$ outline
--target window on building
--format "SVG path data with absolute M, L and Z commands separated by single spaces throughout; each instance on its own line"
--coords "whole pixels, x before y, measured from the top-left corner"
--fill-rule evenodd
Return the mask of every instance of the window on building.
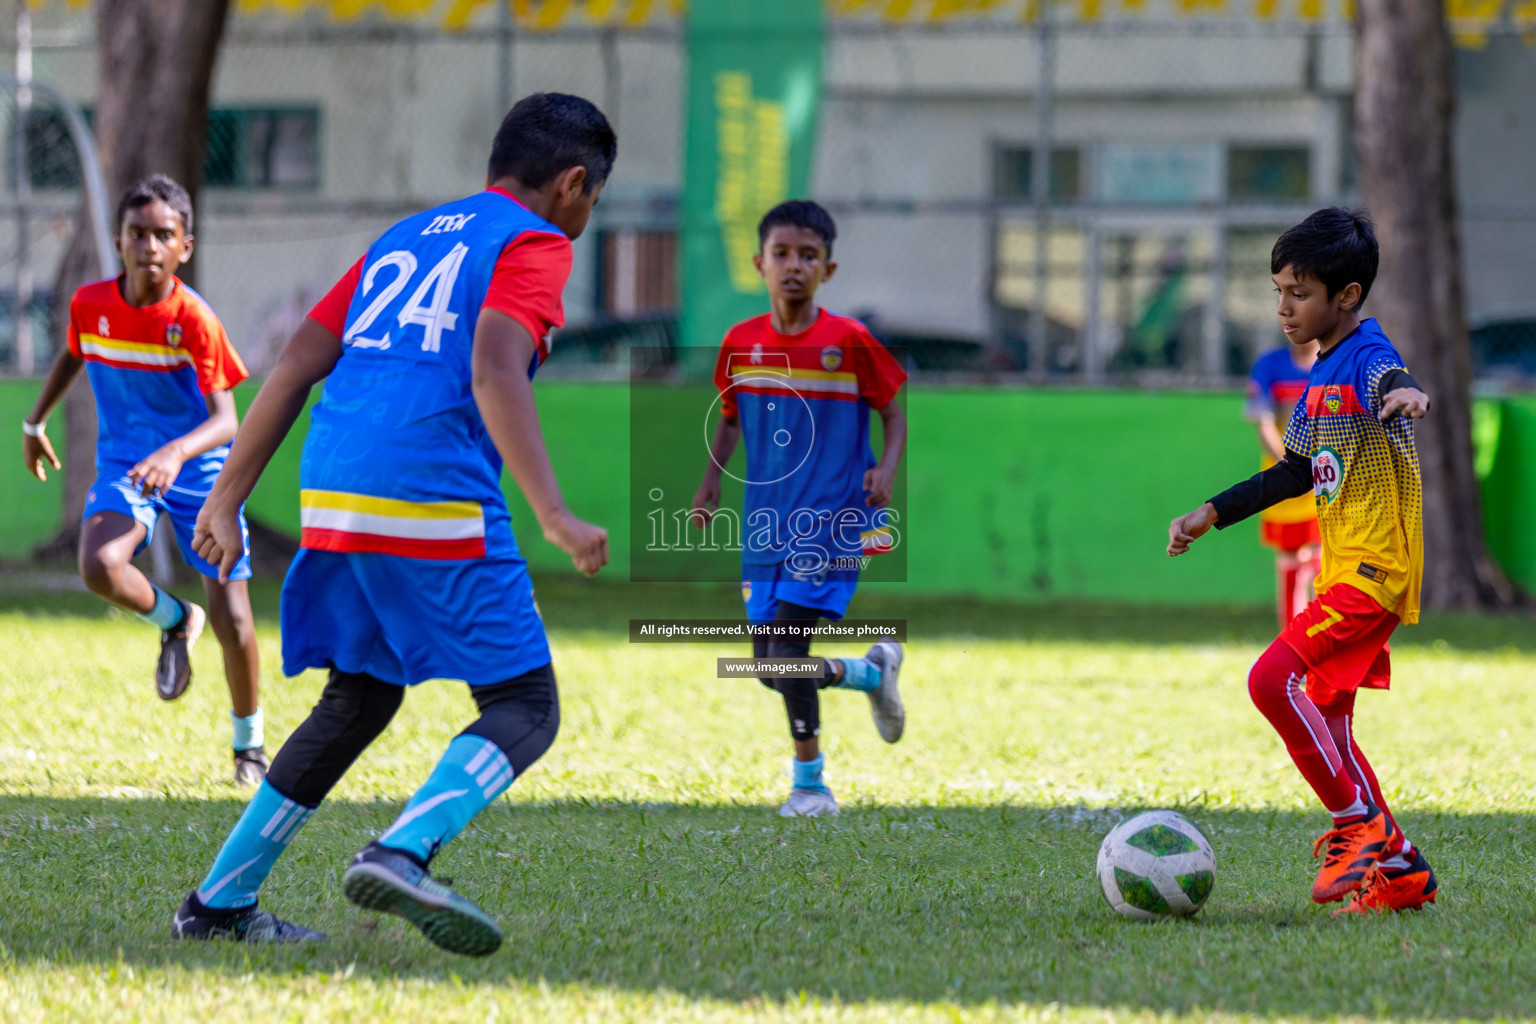
M 316 188 L 319 183 L 319 110 L 313 107 L 299 108 L 223 108 L 210 111 L 205 154 L 205 184 L 216 187 L 253 189 L 274 188 Z
M 1276 200 L 1304 200 L 1311 194 L 1310 151 L 1307 146 L 1258 146 L 1234 145 L 1228 149 L 1227 172 L 1228 198 L 1235 201 Z
M 677 310 L 677 243 L 675 231 L 618 229 L 605 231 L 601 239 L 600 290 L 603 313 L 609 317 L 620 319 Z
M 997 198 L 1008 200 L 1028 200 L 1033 198 L 1034 165 L 1032 148 L 1004 145 L 996 149 L 994 193 Z M 1081 150 L 1074 147 L 1053 148 L 1050 160 L 1049 196 L 1052 200 L 1069 201 L 1082 198 L 1082 165 Z
M 1180 206 L 1219 201 L 1221 195 L 1220 164 L 1221 153 L 1219 144 L 1205 142 L 1181 143 L 1118 142 L 1101 144 L 1094 156 L 1094 197 L 1108 203 Z
M 205 146 L 204 183 L 210 186 L 247 189 L 278 188 L 311 189 L 319 186 L 319 110 L 315 107 L 294 108 L 218 108 L 210 111 Z M 35 189 L 73 189 L 80 185 L 79 159 L 63 115 L 55 110 L 42 109 L 31 111 L 27 120 L 27 160 L 31 185 Z M 14 160 L 10 160 L 7 180 L 14 185 Z M 94 113 L 87 108 L 83 113 L 89 125 Z
M 80 180 L 79 158 L 64 116 L 55 109 L 34 109 L 27 114 L 26 125 L 27 166 L 30 186 L 35 190 L 68 189 L 78 187 Z M 7 181 L 13 188 L 15 181 L 15 159 L 7 159 Z M 88 125 L 92 116 L 87 110 L 85 115 Z M 14 135 L 10 150 L 14 152 Z

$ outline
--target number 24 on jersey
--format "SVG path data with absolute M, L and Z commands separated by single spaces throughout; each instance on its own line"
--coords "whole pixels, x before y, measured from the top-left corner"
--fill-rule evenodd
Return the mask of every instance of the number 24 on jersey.
M 469 248 L 461 242 L 429 270 L 403 305 L 396 318 L 399 328 L 418 325 L 425 329 L 421 349 L 425 352 L 440 352 L 442 333 L 457 329 L 458 314 L 448 310 L 456 280 Z M 395 250 L 375 261 L 367 270 L 360 285 L 365 298 L 373 292 L 381 272 L 392 271 L 393 275 L 379 290 L 366 307 L 348 327 L 343 338 L 344 343 L 362 348 L 389 349 L 393 343 L 387 330 L 381 339 L 362 336 L 395 301 L 416 275 L 418 264 L 415 254 L 407 250 Z

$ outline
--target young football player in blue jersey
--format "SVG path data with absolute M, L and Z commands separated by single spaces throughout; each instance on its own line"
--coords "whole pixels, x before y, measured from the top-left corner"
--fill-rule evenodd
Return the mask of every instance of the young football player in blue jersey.
M 804 633 L 821 619 L 840 620 L 854 595 L 863 558 L 888 551 L 890 534 L 885 512 L 907 435 L 907 421 L 895 399 L 907 376 L 900 364 L 858 321 L 829 313 L 814 302 L 818 288 L 836 272 L 831 256 L 837 229 L 828 211 L 812 201 L 789 201 L 770 209 L 759 224 L 760 251 L 753 259 L 767 286 L 772 312 L 735 325 L 725 336 L 714 374 L 722 405 L 705 474 L 693 503 L 695 525 L 704 526 L 719 507 L 722 472 L 740 440 L 747 444 L 742 585 L 749 622 L 773 625 L 780 633 L 754 640 L 754 658 L 807 658 L 812 640 Z M 813 677 L 764 676 L 760 682 L 784 696 L 794 748 L 792 791 L 778 812 L 785 817 L 835 815 L 839 807 L 823 775 L 824 759 L 819 746 L 819 690 L 837 688 L 866 692 L 879 736 L 893 744 L 902 736 L 906 716 L 897 685 L 904 652 L 898 643 L 882 640 L 861 657 L 824 659 Z M 877 462 L 869 442 L 870 409 L 878 411 L 883 427 L 883 453 Z
M 257 908 L 257 892 L 279 856 L 350 765 L 390 722 L 409 686 L 435 677 L 465 680 L 481 715 L 458 736 L 388 830 L 358 853 L 342 877 L 343 892 L 357 906 L 404 916 L 444 950 L 471 955 L 491 954 L 503 941 L 498 926 L 479 907 L 427 873 L 431 858 L 550 747 L 559 726 L 559 707 L 549 648 L 499 480 L 504 463 L 538 517 L 541 532 L 590 577 L 608 561 L 607 533 L 567 511 L 546 453 L 531 387 L 552 329 L 563 324 L 561 296 L 572 262 L 571 240 L 582 234 L 615 158 L 615 135 L 597 107 L 573 95 L 529 95 L 510 110 L 493 140 L 485 191 L 405 219 L 386 231 L 299 327 L 251 408 L 232 457 L 199 518 L 196 545 L 225 570 L 242 554 L 236 511 L 301 411 L 312 385 L 325 380 L 323 397 L 313 411 L 301 466 L 301 547 L 284 584 L 281 617 L 285 673 L 326 667 L 330 677 L 313 712 L 291 735 L 200 886 L 188 895 L 173 919 L 174 936 L 289 943 L 325 938 Z
M 246 581 L 252 573 L 244 556 L 220 580 L 218 568 L 198 556 L 192 545 L 195 519 L 226 458 L 238 423 L 232 389 L 249 376 L 218 318 L 206 302 L 175 275 L 193 251 L 192 206 L 187 191 L 170 178 L 157 174 L 130 188 L 117 206 L 116 233 L 123 274 L 80 287 L 71 299 L 67 339 L 24 426 L 24 457 L 29 472 L 46 480 L 45 464 L 62 468 L 45 432 L 46 418 L 85 368 L 97 408 L 96 478 L 84 507 L 79 552 L 79 571 L 89 590 L 161 629 L 155 684 L 160 699 L 179 699 L 192 680 L 190 651 L 208 622 L 221 644 L 232 709 L 235 784 L 258 785 L 267 769 L 259 695 L 259 656 Z M 160 512 L 167 513 L 184 560 L 202 575 L 208 610 L 158 588 L 130 560 L 149 544 Z M 242 513 L 236 507 L 233 521 L 244 531 Z

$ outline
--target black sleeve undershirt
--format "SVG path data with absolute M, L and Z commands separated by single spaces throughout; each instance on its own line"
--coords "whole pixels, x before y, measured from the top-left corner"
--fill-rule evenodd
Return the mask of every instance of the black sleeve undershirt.
M 1283 460 L 1209 499 L 1217 512 L 1216 528 L 1219 530 L 1242 521 L 1277 503 L 1306 493 L 1312 489 L 1312 472 L 1310 459 L 1288 449 Z
M 1385 372 L 1378 382 L 1377 395 L 1379 399 L 1383 398 L 1391 391 L 1405 387 L 1411 388 L 1422 391 L 1424 390 L 1404 368 L 1393 368 Z
M 1217 530 L 1242 521 L 1282 501 L 1304 494 L 1312 488 L 1311 460 L 1287 448 L 1285 458 L 1271 467 L 1213 497 L 1210 502 L 1217 511 Z M 1385 372 L 1378 382 L 1377 395 L 1379 401 L 1393 390 L 1405 387 L 1424 390 L 1405 369 L 1395 368 Z

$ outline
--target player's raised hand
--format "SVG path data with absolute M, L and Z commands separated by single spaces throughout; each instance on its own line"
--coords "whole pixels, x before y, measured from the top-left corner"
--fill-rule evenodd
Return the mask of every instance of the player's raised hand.
M 139 487 L 143 496 L 150 497 L 165 493 L 175 481 L 184 462 L 180 449 L 172 443 L 160 448 L 131 468 L 127 475 Z
M 712 521 L 713 514 L 718 510 L 721 496 L 721 484 L 718 476 L 706 476 L 692 500 L 690 521 L 695 528 L 702 530 Z
M 1208 502 L 1193 511 L 1171 521 L 1169 528 L 1169 543 L 1166 550 L 1170 557 L 1175 557 L 1188 551 L 1191 544 L 1207 532 L 1218 521 L 1215 507 Z
M 228 509 L 210 499 L 198 513 L 191 546 L 204 560 L 218 567 L 220 583 L 228 582 L 230 573 L 245 553 L 245 535 L 241 528 L 239 506 Z
M 62 468 L 61 463 L 45 434 L 40 434 L 36 436 L 24 435 L 23 443 L 25 463 L 29 472 L 41 481 L 46 481 L 45 461 L 57 470 Z
M 581 520 L 563 509 L 546 523 L 541 523 L 546 540 L 554 544 L 571 557 L 576 568 L 589 578 L 594 576 L 609 560 L 607 530 Z
M 1413 419 L 1423 418 L 1427 412 L 1429 400 L 1425 393 L 1415 388 L 1403 387 L 1389 392 L 1384 396 L 1382 408 L 1378 416 L 1381 421 L 1386 422 L 1396 415 L 1403 415 Z

